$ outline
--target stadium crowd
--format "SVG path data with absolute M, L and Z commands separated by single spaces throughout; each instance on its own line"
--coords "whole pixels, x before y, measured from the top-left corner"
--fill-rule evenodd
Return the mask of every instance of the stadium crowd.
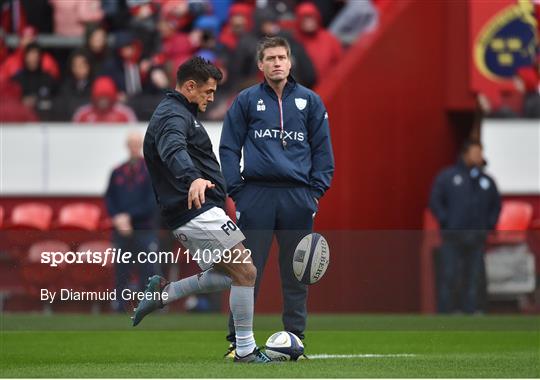
M 177 67 L 192 56 L 199 55 L 218 65 L 225 74 L 216 101 L 206 115 L 208 119 L 221 120 L 238 91 L 261 80 L 254 58 L 257 41 L 264 35 L 286 37 L 292 46 L 294 75 L 297 81 L 312 89 L 341 58 L 346 48 L 363 33 L 371 30 L 377 25 L 378 13 L 375 5 L 384 1 L 311 0 L 247 1 L 219 0 L 0 0 L 0 92 L 4 105 L 0 111 L 0 122 L 58 121 L 93 122 L 126 122 L 149 119 L 164 90 L 174 86 Z

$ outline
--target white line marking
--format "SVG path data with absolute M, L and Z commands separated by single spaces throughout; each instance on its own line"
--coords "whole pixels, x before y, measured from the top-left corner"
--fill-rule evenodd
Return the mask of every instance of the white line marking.
M 313 355 L 308 355 L 309 359 L 337 359 L 360 358 L 389 358 L 410 357 L 414 357 L 418 355 L 414 354 L 340 354 L 342 355 L 336 354 L 315 354 Z

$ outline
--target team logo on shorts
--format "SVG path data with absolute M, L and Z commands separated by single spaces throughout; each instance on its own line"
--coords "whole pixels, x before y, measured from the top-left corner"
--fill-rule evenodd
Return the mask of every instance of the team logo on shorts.
M 303 110 L 306 106 L 307 104 L 307 100 L 302 98 L 295 98 L 295 103 L 296 105 L 299 110 Z

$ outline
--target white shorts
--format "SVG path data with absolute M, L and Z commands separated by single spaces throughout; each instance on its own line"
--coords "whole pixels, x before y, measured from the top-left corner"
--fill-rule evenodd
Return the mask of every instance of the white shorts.
M 212 267 L 214 263 L 219 262 L 221 255 L 224 250 L 229 250 L 238 244 L 245 240 L 245 236 L 236 225 L 225 213 L 223 209 L 217 207 L 213 207 L 173 231 L 175 238 L 188 250 L 190 255 L 198 264 L 203 271 Z

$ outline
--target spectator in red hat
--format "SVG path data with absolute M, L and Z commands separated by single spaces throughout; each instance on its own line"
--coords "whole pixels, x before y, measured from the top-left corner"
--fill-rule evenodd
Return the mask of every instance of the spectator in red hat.
M 241 3 L 236 3 L 231 6 L 229 12 L 229 18 L 227 22 L 224 26 L 219 37 L 219 42 L 225 46 L 230 51 L 234 51 L 241 36 L 245 33 L 251 31 L 253 27 L 252 23 L 253 9 L 252 5 Z
M 34 27 L 28 26 L 21 32 L 18 48 L 10 55 L 5 60 L 0 67 L 0 82 L 8 80 L 23 68 L 23 59 L 25 48 L 31 43 L 36 42 L 37 38 L 37 32 Z M 57 62 L 50 53 L 42 52 L 41 57 L 41 66 L 42 70 L 52 76 L 55 80 L 59 79 L 59 74 L 60 74 Z
M 48 0 L 53 9 L 54 27 L 54 33 L 58 35 L 67 36 L 79 37 L 83 36 L 85 29 L 85 25 L 90 23 L 102 21 L 104 14 L 101 7 L 101 0 L 79 0 L 75 1 L 57 0 Z
M 118 102 L 118 94 L 116 86 L 113 80 L 108 77 L 101 77 L 96 79 L 92 87 L 92 103 L 80 107 L 75 113 L 73 117 L 73 122 L 84 123 L 121 123 L 136 122 L 137 119 L 132 109 Z
M 196 30 L 189 34 L 177 31 L 179 28 L 178 19 L 174 17 L 174 14 L 170 15 L 164 14 L 158 23 L 158 28 L 161 38 L 162 47 L 160 53 L 153 59 L 157 62 L 168 63 L 168 71 L 171 82 L 175 81 L 176 70 L 180 65 L 193 56 L 200 46 L 202 35 L 201 30 Z
M 343 53 L 341 45 L 338 39 L 332 34 L 322 27 L 322 20 L 318 9 L 314 4 L 307 2 L 299 5 L 296 10 L 296 30 L 295 37 L 304 47 L 313 63 L 317 74 L 317 78 L 321 78 L 326 77 L 330 68 L 336 65 L 341 58 Z

